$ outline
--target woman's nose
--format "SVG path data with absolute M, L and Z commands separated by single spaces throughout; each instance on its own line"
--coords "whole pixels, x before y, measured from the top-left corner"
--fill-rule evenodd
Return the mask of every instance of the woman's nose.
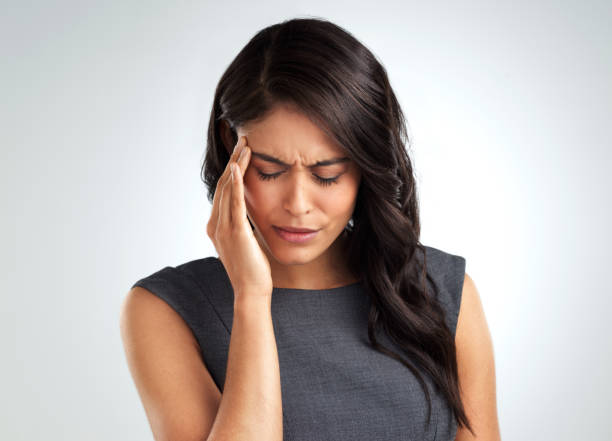
M 303 172 L 295 172 L 290 174 L 283 196 L 282 204 L 283 208 L 296 217 L 309 213 L 312 207 L 309 194 L 309 182 L 307 181 L 309 172 L 305 171 Z

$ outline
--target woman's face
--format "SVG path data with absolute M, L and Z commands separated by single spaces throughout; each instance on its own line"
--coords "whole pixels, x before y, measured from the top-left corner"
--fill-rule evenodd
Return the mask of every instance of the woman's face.
M 358 166 L 350 159 L 345 151 L 304 115 L 291 106 L 279 105 L 264 119 L 237 129 L 238 136 L 246 136 L 252 155 L 244 176 L 244 190 L 247 213 L 255 228 L 254 232 L 260 244 L 281 264 L 296 264 L 309 262 L 325 253 L 343 231 L 353 213 L 361 176 Z M 318 230 L 315 236 L 304 242 L 293 242 L 282 237 L 275 227 L 283 226 Z M 319 162 L 333 162 L 328 164 L 315 165 Z

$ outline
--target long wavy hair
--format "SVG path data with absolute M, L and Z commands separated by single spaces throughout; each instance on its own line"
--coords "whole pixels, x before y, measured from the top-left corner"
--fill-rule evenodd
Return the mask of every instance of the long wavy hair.
M 262 118 L 279 103 L 294 104 L 329 136 L 340 144 L 361 169 L 362 176 L 353 215 L 345 229 L 348 235 L 347 262 L 352 273 L 359 276 L 371 300 L 368 321 L 368 338 L 372 348 L 398 360 L 413 372 L 424 390 L 429 404 L 428 425 L 431 417 L 431 398 L 423 378 L 413 364 L 377 341 L 375 331 L 381 327 L 396 344 L 428 373 L 451 407 L 459 426 L 465 426 L 473 433 L 460 398 L 454 337 L 446 325 L 442 306 L 427 292 L 426 256 L 425 247 L 419 242 L 420 230 L 418 202 L 413 168 L 406 149 L 410 147 L 404 116 L 382 65 L 370 51 L 346 30 L 326 20 L 317 18 L 294 18 L 267 27 L 256 33 L 234 59 L 223 74 L 216 89 L 207 134 L 207 150 L 200 175 L 208 190 L 208 199 L 212 204 L 217 183 L 228 162 L 230 154 L 223 142 L 220 124 L 224 120 L 232 130 L 233 142 L 237 143 L 237 128 Z

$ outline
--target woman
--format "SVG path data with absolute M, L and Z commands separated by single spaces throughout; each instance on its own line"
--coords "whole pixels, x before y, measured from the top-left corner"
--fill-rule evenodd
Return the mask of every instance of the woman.
M 255 35 L 234 59 L 218 83 L 208 129 L 208 144 L 202 174 L 213 209 L 206 230 L 219 255 L 164 268 L 136 282 L 125 300 L 120 322 L 129 365 L 156 440 L 441 440 L 500 440 L 496 407 L 493 348 L 477 290 L 465 270 L 465 259 L 421 244 L 417 195 L 407 145 L 404 117 L 383 68 L 370 51 L 345 30 L 323 19 L 293 19 L 265 28 Z

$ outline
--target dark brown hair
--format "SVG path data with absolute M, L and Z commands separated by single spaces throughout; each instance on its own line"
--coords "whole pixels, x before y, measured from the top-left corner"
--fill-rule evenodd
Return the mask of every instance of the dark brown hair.
M 373 349 L 398 360 L 412 371 L 425 391 L 429 406 L 428 424 L 431 416 L 431 399 L 426 384 L 413 364 L 377 341 L 375 331 L 381 327 L 396 345 L 428 373 L 451 407 L 459 426 L 466 426 L 473 433 L 460 398 L 454 337 L 445 322 L 444 310 L 427 289 L 426 252 L 420 241 L 420 224 L 416 185 L 411 162 L 406 149 L 409 144 L 404 116 L 382 65 L 370 51 L 346 30 L 324 19 L 312 18 L 296 18 L 269 26 L 256 33 L 225 70 L 217 86 L 208 128 L 207 149 L 202 169 L 202 178 L 208 189 L 208 199 L 212 203 L 217 182 L 229 159 L 229 153 L 222 140 L 220 124 L 225 121 L 232 130 L 233 142 L 237 143 L 237 128 L 262 118 L 277 104 L 286 103 L 296 106 L 334 140 L 341 145 L 360 168 L 362 175 L 353 217 L 345 229 L 349 237 L 347 255 L 350 270 L 362 283 L 371 300 L 368 323 L 368 336 Z

